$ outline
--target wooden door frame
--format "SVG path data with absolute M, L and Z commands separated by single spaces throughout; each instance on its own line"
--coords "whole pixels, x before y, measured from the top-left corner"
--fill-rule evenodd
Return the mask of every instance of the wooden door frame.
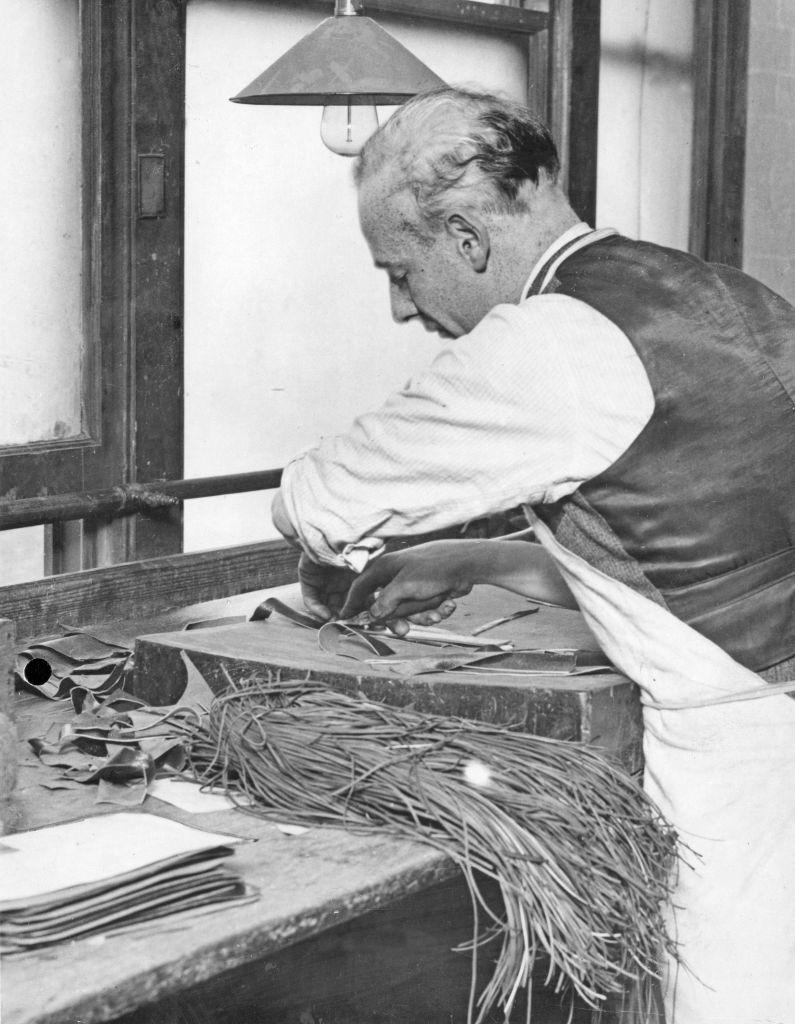
M 547 123 L 557 144 L 561 163 L 561 180 L 572 206 L 581 219 L 594 226 L 596 218 L 598 109 L 599 89 L 601 0 L 549 0 L 548 29 L 532 35 L 528 43 L 528 106 Z
M 750 0 L 696 0 L 696 16 L 694 34 L 694 119 L 689 250 L 703 259 L 742 267 L 750 9 Z

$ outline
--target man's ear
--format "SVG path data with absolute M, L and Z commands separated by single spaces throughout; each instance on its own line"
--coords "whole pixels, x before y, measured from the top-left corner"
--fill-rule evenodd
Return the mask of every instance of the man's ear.
M 478 273 L 483 273 L 487 269 L 490 253 L 490 240 L 488 228 L 484 222 L 474 215 L 455 212 L 448 215 L 445 221 L 445 226 L 449 235 L 454 241 L 459 254 L 469 263 L 474 271 Z

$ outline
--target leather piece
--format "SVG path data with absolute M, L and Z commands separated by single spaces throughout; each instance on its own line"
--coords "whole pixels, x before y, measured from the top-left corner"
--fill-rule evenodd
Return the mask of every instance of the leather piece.
M 104 694 L 121 687 L 132 663 L 132 650 L 99 638 L 81 630 L 75 630 L 55 639 L 34 641 L 18 653 L 15 664 L 15 677 L 22 686 L 52 700 L 67 699 L 74 688 L 80 688 Z

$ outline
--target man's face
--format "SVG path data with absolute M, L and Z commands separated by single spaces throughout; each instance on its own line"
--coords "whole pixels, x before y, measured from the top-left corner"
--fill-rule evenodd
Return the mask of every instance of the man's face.
M 361 228 L 370 248 L 376 266 L 385 270 L 389 276 L 390 300 L 393 318 L 401 324 L 417 318 L 429 330 L 444 338 L 457 338 L 471 331 L 494 305 L 487 296 L 487 282 L 463 255 L 456 239 L 443 228 L 429 239 L 419 237 L 409 229 L 411 224 L 421 227 L 413 197 L 405 190 L 393 191 L 387 175 L 378 173 L 361 184 L 359 196 L 359 211 Z

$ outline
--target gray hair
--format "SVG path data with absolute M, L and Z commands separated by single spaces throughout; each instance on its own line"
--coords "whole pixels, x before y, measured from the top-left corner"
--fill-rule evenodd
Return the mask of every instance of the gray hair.
M 523 106 L 491 94 L 456 88 L 443 87 L 414 97 L 403 104 L 365 144 L 353 172 L 357 186 L 386 165 L 394 171 L 395 191 L 408 188 L 414 195 L 421 217 L 429 227 L 437 228 L 453 204 L 485 213 L 525 212 L 521 188 L 527 180 L 537 185 L 541 171 L 556 181 L 560 166 L 555 144 L 547 127 Z

